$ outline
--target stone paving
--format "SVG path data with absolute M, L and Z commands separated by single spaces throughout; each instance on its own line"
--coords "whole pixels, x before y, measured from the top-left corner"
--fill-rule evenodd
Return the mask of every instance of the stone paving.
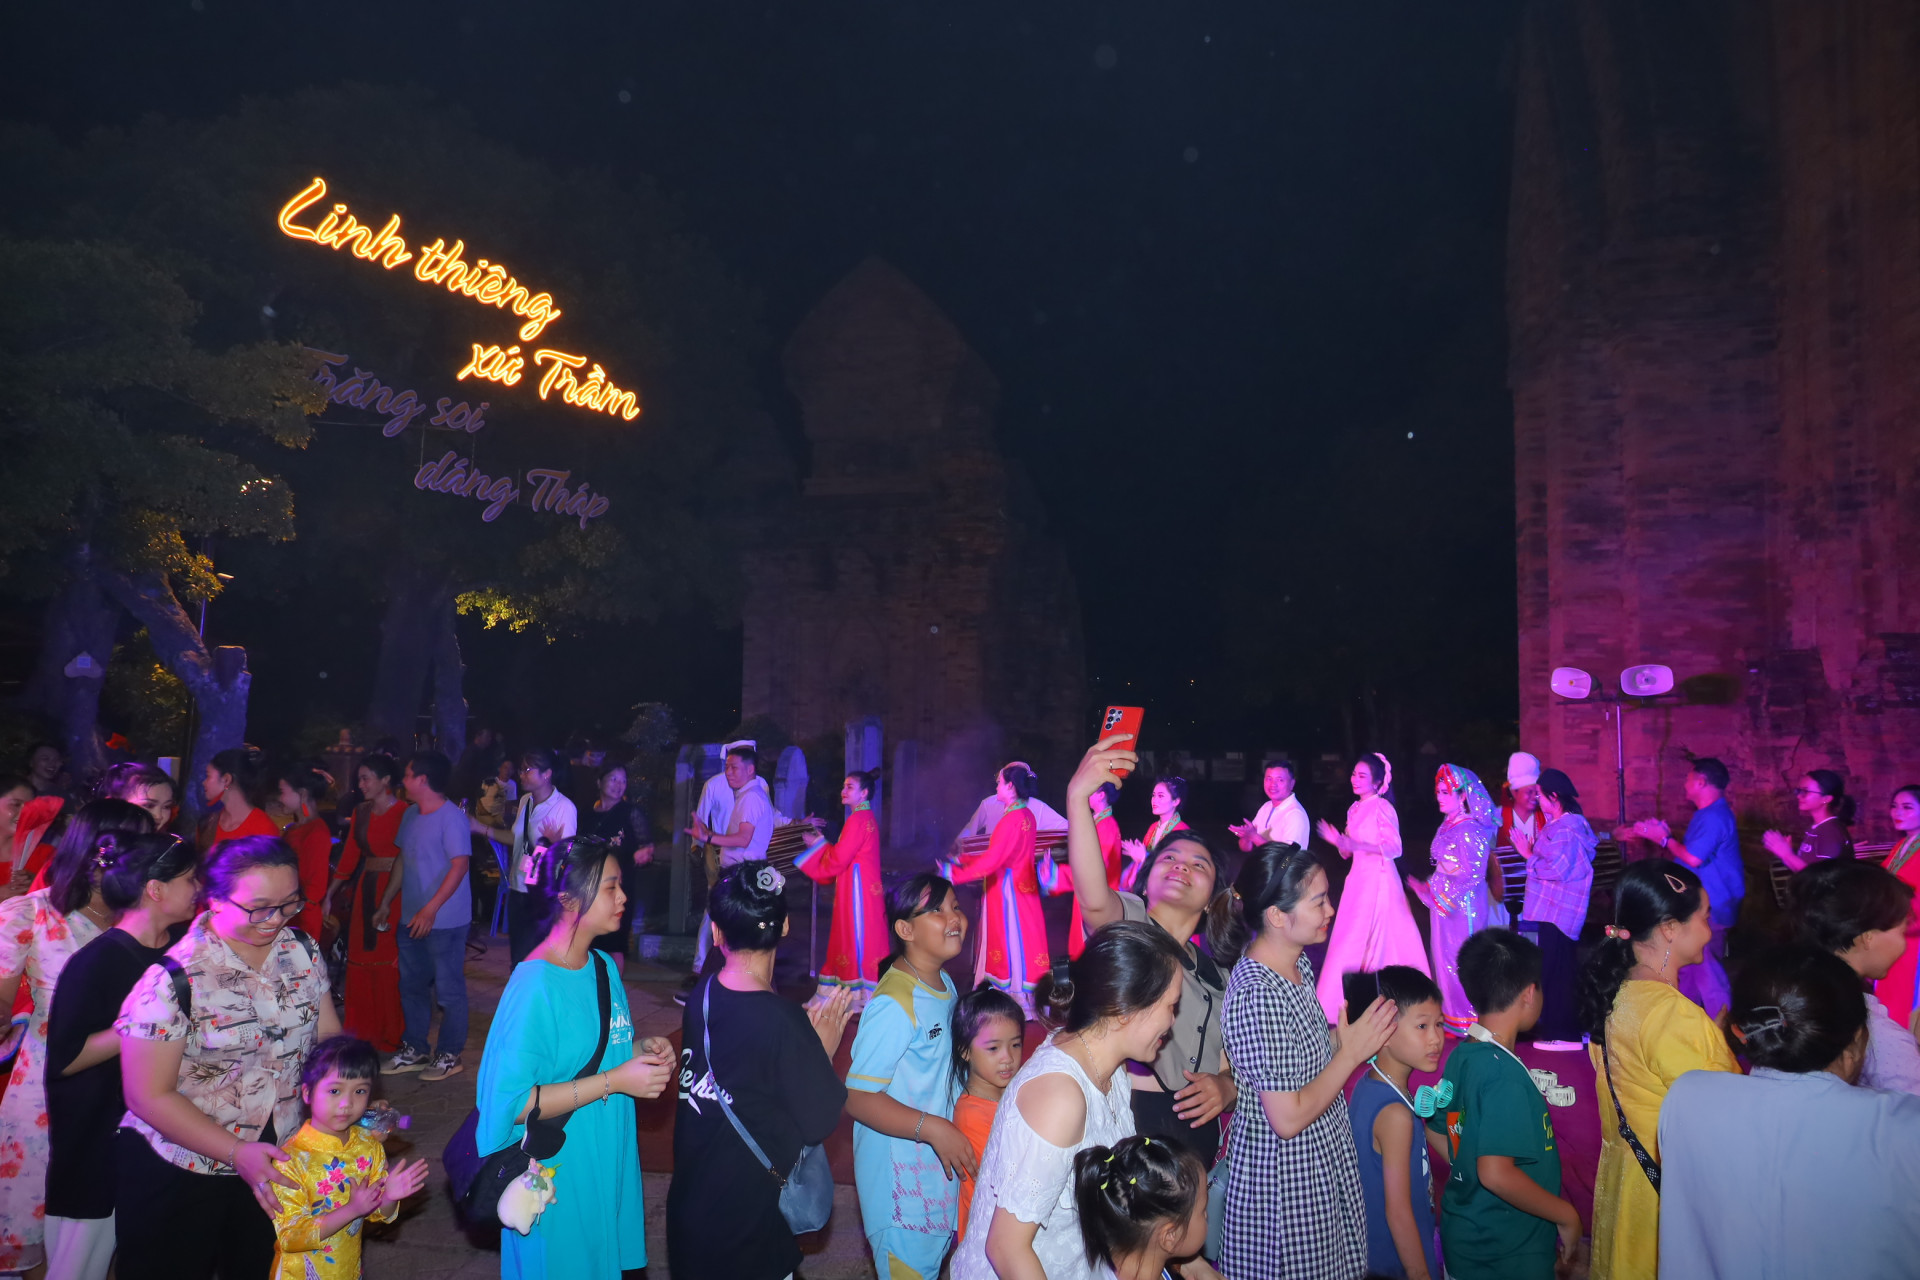
M 373 1280 L 472 1280 L 499 1275 L 498 1240 L 475 1244 L 455 1221 L 439 1156 L 446 1142 L 473 1105 L 476 1074 L 492 1017 L 507 977 L 507 940 L 497 937 L 484 957 L 468 960 L 467 973 L 472 1025 L 461 1074 L 441 1082 L 427 1084 L 414 1075 L 384 1078 L 383 1089 L 392 1106 L 413 1118 L 405 1136 L 413 1149 L 392 1148 L 396 1157 L 425 1156 L 432 1169 L 428 1192 L 407 1209 L 401 1221 L 370 1236 L 365 1255 L 365 1273 Z M 801 1240 L 807 1258 L 800 1274 L 807 1280 L 872 1280 L 875 1274 L 860 1224 L 857 1201 L 851 1185 L 837 1187 L 835 1215 L 826 1230 Z M 643 1104 L 643 1173 L 647 1206 L 648 1280 L 670 1278 L 665 1241 L 665 1204 L 669 1178 L 659 1170 L 670 1158 L 672 1090 L 659 1103 Z M 641 961 L 628 964 L 624 982 L 637 1038 L 678 1034 L 683 1011 L 670 998 L 685 970 Z

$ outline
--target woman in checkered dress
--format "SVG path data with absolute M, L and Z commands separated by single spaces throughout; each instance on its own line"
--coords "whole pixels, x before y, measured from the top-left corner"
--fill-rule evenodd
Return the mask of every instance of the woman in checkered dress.
M 1357 1280 L 1366 1273 L 1366 1213 L 1343 1085 L 1391 1036 L 1397 1012 L 1391 1001 L 1377 1000 L 1353 1023 L 1344 1010 L 1331 1037 L 1304 948 L 1325 939 L 1334 914 L 1326 874 L 1311 854 L 1289 845 L 1267 844 L 1253 851 L 1233 889 L 1253 940 L 1231 973 L 1224 1002 L 1223 1039 L 1242 1091 L 1228 1137 L 1229 1174 L 1220 1270 L 1228 1280 Z

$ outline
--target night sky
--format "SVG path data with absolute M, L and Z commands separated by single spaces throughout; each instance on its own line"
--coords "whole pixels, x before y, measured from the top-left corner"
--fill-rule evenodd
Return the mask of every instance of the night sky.
M 0 84 L 0 114 L 67 133 L 158 114 L 218 115 L 245 96 L 348 81 L 422 85 L 466 108 L 488 133 L 547 160 L 657 178 L 764 302 L 766 408 L 797 443 L 798 411 L 779 382 L 776 347 L 830 284 L 871 252 L 892 261 L 942 306 L 1002 380 L 1002 447 L 1025 467 L 1071 557 L 1081 594 L 1095 698 L 1141 698 L 1190 745 L 1326 749 L 1498 737 L 1515 716 L 1511 425 L 1502 306 L 1515 4 L 1053 4 L 413 3 L 303 5 L 167 0 L 163 3 L 47 5 L 15 18 Z M 690 727 L 718 733 L 732 689 L 688 694 Z

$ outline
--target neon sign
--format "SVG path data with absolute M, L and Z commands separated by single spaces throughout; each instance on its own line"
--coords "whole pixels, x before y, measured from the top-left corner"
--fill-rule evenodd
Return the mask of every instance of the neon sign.
M 518 502 L 522 492 L 511 476 L 490 477 L 473 466 L 472 461 L 449 449 L 440 459 L 420 466 L 413 483 L 420 490 L 473 498 L 487 504 L 480 516 L 484 522 L 493 522 L 505 507 Z M 538 468 L 525 472 L 525 482 L 536 487 L 530 506 L 536 511 L 577 518 L 581 530 L 586 529 L 589 521 L 605 514 L 611 503 L 606 496 L 590 493 L 590 486 L 584 482 L 571 489 L 566 486 L 572 472 Z
M 354 217 L 345 203 L 337 203 L 312 226 L 297 220 L 328 194 L 325 179 L 317 177 L 279 209 L 276 225 L 285 236 L 333 249 L 392 270 L 412 261 L 415 279 L 523 318 L 518 334 L 523 342 L 533 342 L 563 313 L 551 294 L 522 285 L 503 264 L 479 257 L 467 263 L 465 241 L 457 239 L 449 248 L 443 236 L 410 249 L 400 234 L 401 216 L 393 213 L 379 229 Z M 557 388 L 564 402 L 631 421 L 641 413 L 637 393 L 617 387 L 599 364 L 584 356 L 543 348 L 533 354 L 533 363 L 551 365 L 537 386 L 542 400 Z M 456 376 L 463 380 L 473 375 L 511 387 L 520 383 L 527 361 L 520 348 L 474 343 L 472 357 Z M 592 371 L 582 380 L 573 371 L 590 365 Z
M 348 361 L 349 356 L 306 348 L 320 363 L 312 379 L 327 391 L 329 402 L 388 416 L 382 434 L 392 438 L 406 430 L 427 407 L 424 399 L 411 389 L 402 391 L 384 385 L 370 371 L 356 367 L 351 378 L 342 378 L 336 370 Z M 476 407 L 463 400 L 455 405 L 449 397 L 441 397 L 434 405 L 435 412 L 428 425 L 475 434 L 485 425 L 484 413 L 490 406 L 484 400 Z
M 305 348 L 319 362 L 313 380 L 327 390 L 329 402 L 388 416 L 382 433 L 389 438 L 399 434 L 427 409 L 423 398 L 411 389 L 400 391 L 384 385 L 370 371 L 356 367 L 349 379 L 340 375 L 349 355 Z M 512 476 L 490 476 L 477 470 L 472 460 L 449 448 L 441 458 L 418 467 L 414 480 L 416 489 L 473 498 L 485 504 L 480 516 L 491 524 L 507 506 L 517 504 L 524 491 Z M 538 467 L 525 472 L 525 484 L 534 488 L 531 509 L 577 519 L 582 530 L 609 510 L 610 498 L 592 492 L 585 482 L 569 488 L 572 472 Z M 440 397 L 427 424 L 472 434 L 484 427 L 488 401 L 475 406 Z

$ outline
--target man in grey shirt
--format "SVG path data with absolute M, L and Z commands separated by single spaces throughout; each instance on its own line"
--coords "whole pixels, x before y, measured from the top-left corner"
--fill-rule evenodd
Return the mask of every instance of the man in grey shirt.
M 471 919 L 469 820 L 466 814 L 446 798 L 452 766 L 445 754 L 424 751 L 407 759 L 401 785 L 411 804 L 400 824 L 401 875 L 391 880 L 385 910 L 397 885 L 405 920 L 396 933 L 404 1027 L 402 1045 L 382 1069 L 387 1073 L 422 1072 L 422 1080 L 441 1081 L 463 1070 L 460 1058 L 468 1032 L 468 1002 L 464 976 L 465 945 Z M 429 1056 L 427 1041 L 435 999 L 444 1011 L 436 1048 Z

